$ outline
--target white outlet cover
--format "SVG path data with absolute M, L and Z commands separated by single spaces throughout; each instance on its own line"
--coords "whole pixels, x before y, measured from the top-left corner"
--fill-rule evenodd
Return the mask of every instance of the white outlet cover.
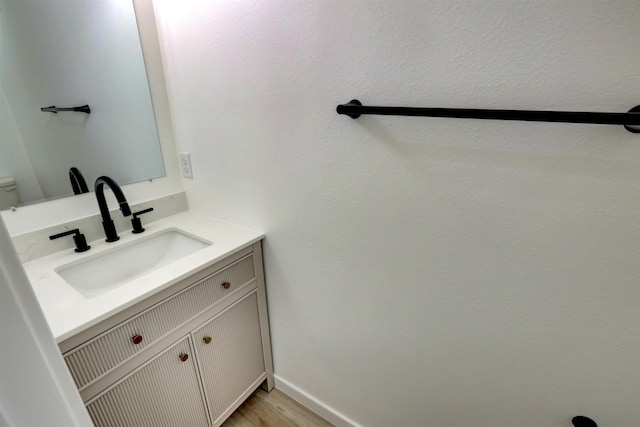
M 190 157 L 190 153 L 186 152 L 182 152 L 184 153 L 179 153 L 180 162 L 180 166 L 181 172 L 183 177 L 191 179 L 193 179 L 193 174 L 191 161 Z

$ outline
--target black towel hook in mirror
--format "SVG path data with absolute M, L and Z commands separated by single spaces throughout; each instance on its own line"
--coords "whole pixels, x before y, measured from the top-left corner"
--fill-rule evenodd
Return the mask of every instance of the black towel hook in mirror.
M 43 107 L 42 106 L 41 111 L 46 112 L 50 112 L 56 114 L 63 111 L 82 112 L 88 114 L 92 113 L 91 112 L 89 105 L 84 105 L 82 106 L 74 107 L 70 107 L 66 108 L 53 106 L 47 107 Z

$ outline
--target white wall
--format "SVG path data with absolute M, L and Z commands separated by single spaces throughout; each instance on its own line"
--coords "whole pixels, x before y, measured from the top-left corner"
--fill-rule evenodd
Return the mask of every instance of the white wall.
M 3 344 L 3 350 L 0 356 L 0 427 L 37 427 L 46 426 L 55 427 L 92 426 L 91 422 L 48 326 L 16 254 L 4 224 L 0 216 L 0 326 L 0 340 Z
M 156 0 L 178 150 L 191 152 L 195 180 L 185 182 L 191 208 L 267 231 L 265 258 L 275 367 L 280 383 L 298 388 L 332 410 L 366 426 L 566 427 L 577 413 L 595 418 L 603 427 L 640 425 L 639 316 L 640 282 L 640 137 L 615 126 L 502 122 L 422 118 L 362 117 L 356 121 L 335 114 L 335 106 L 356 97 L 371 105 L 625 111 L 640 103 L 640 8 L 637 1 L 410 1 L 278 0 L 221 2 Z

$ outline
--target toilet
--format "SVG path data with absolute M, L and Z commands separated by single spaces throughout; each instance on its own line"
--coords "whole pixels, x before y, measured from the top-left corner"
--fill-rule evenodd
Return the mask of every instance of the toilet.
M 0 177 L 0 210 L 5 210 L 18 205 L 18 200 L 17 187 L 14 178 L 10 177 Z

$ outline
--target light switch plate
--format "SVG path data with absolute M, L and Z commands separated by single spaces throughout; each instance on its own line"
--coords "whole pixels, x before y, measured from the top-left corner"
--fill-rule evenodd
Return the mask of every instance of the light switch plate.
M 190 153 L 186 152 L 181 152 L 183 153 L 179 153 L 180 163 L 181 172 L 183 177 L 191 179 L 193 179 L 193 174 L 191 161 L 190 157 Z

